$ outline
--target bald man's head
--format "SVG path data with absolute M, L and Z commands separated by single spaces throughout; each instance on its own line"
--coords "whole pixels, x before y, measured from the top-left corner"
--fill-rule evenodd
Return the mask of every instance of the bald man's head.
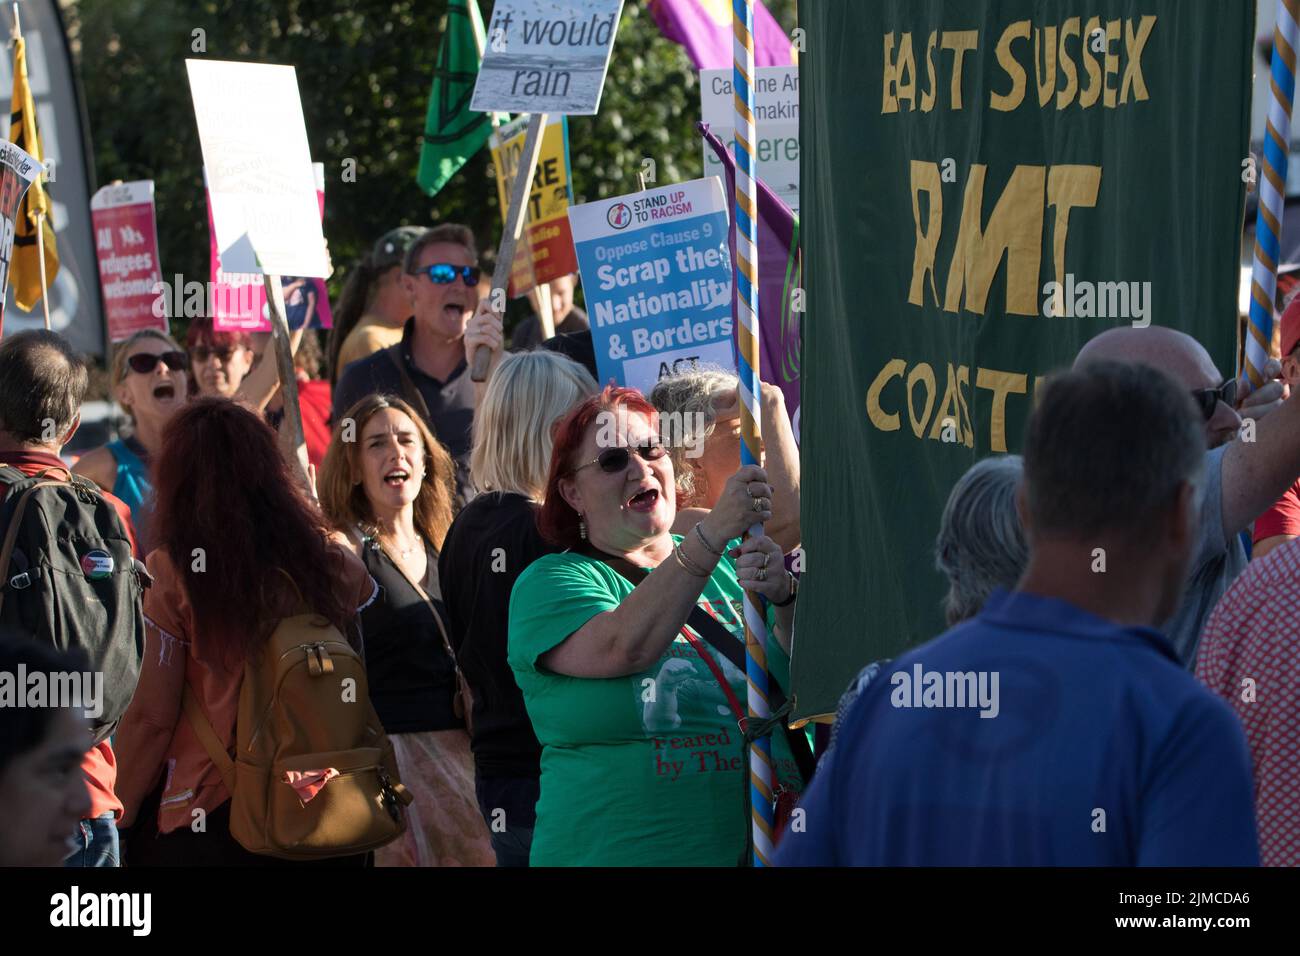
M 1225 381 L 1205 348 L 1191 336 L 1177 330 L 1152 325 L 1145 327 L 1120 326 L 1106 330 L 1087 342 L 1079 351 L 1073 366 L 1075 370 L 1099 360 L 1148 365 L 1165 373 L 1189 391 L 1217 388 Z M 1235 410 L 1220 401 L 1211 419 L 1205 423 L 1208 448 L 1218 447 L 1235 437 L 1241 425 L 1241 419 Z

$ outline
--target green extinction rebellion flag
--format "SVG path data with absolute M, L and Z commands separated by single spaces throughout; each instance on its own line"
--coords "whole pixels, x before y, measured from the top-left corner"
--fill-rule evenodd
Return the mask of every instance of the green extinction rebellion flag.
M 491 132 L 490 114 L 470 110 L 469 106 L 481 63 L 480 44 L 483 28 L 476 0 L 449 0 L 445 31 L 441 40 L 428 109 L 417 178 L 419 185 L 430 196 L 436 195 L 470 157 L 486 143 Z
M 1255 3 L 1225 0 L 873 0 L 869 3 L 813 3 L 800 6 L 807 52 L 800 60 L 805 297 L 802 413 L 802 525 L 807 570 L 800 596 L 792 681 L 799 718 L 829 714 L 859 668 L 941 634 L 945 582 L 934 566 L 933 546 L 943 505 L 958 476 L 984 455 L 1020 450 L 1026 416 L 1042 376 L 1070 364 L 1082 343 L 1113 325 L 1150 323 L 1183 329 L 1203 343 L 1225 375 L 1232 375 L 1245 180 Z

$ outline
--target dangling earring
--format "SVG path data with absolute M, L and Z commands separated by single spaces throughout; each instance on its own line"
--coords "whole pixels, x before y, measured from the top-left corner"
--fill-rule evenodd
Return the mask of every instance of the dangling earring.
M 579 516 L 579 534 L 581 540 L 586 541 L 588 538 L 587 528 L 585 522 L 585 516 L 580 513 Z

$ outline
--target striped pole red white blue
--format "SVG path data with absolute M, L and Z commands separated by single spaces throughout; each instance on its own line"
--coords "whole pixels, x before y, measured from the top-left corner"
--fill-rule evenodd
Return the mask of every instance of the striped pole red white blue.
M 1250 390 L 1263 384 L 1262 371 L 1270 356 L 1274 316 L 1277 271 L 1281 252 L 1280 244 L 1288 163 L 1291 117 L 1295 90 L 1297 37 L 1300 32 L 1300 0 L 1279 0 L 1271 61 L 1270 101 L 1263 147 L 1263 165 L 1260 178 L 1248 327 L 1244 361 L 1245 389 Z
M 738 365 L 742 439 L 741 464 L 760 464 L 761 420 L 760 416 L 757 239 L 757 187 L 754 179 L 753 152 L 755 141 L 752 80 L 755 68 L 752 0 L 733 0 L 734 61 L 733 82 L 735 113 L 735 180 L 734 203 L 735 235 L 736 326 L 738 330 Z M 770 735 L 753 740 L 749 753 L 753 865 L 768 866 L 772 856 L 774 821 L 772 761 Z M 744 607 L 749 723 L 768 719 L 770 713 L 766 653 L 766 617 L 761 596 L 746 591 Z M 749 531 L 750 536 L 763 534 L 762 523 L 756 523 Z

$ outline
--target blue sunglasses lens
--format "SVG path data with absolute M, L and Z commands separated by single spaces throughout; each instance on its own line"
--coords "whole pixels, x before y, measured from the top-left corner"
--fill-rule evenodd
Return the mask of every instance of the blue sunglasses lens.
M 477 267 L 467 266 L 457 266 L 446 263 L 438 263 L 431 266 L 426 270 L 429 277 L 435 284 L 446 284 L 453 283 L 459 274 L 466 285 L 476 285 L 480 277 L 480 271 Z

